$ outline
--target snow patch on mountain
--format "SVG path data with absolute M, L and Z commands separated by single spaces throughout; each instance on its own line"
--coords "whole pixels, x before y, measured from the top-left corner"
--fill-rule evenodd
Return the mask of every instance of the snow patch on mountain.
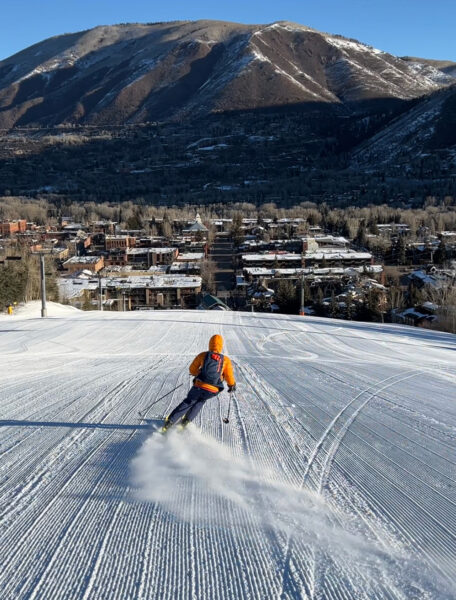
M 56 72 L 57 70 L 72 67 L 78 61 L 79 57 L 75 54 L 71 53 L 44 63 L 36 67 L 19 78 L 15 80 L 15 83 L 19 83 L 32 77 L 36 75 L 50 76 Z
M 353 50 L 359 52 L 372 52 L 374 49 L 363 44 L 359 42 L 355 42 L 347 39 L 325 35 L 325 40 L 333 46 L 343 51 L 349 50 Z M 376 53 L 381 53 L 381 51 L 377 50 Z
M 407 66 L 414 74 L 424 78 L 431 81 L 436 84 L 441 85 L 448 85 L 454 83 L 454 79 L 456 75 L 456 67 L 453 74 L 449 71 L 445 72 L 430 65 L 417 62 L 407 62 Z

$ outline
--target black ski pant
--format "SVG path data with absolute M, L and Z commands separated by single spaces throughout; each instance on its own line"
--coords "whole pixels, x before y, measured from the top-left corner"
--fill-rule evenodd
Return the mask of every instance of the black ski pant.
M 200 411 L 208 399 L 217 396 L 217 394 L 201 388 L 193 386 L 190 390 L 187 396 L 171 413 L 168 418 L 171 423 L 175 423 L 184 416 L 190 421 L 194 419 Z

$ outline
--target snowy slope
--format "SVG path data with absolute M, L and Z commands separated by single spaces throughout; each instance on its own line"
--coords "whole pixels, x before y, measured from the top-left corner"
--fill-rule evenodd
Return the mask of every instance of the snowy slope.
M 38 319 L 35 312 L 0 317 L 1 494 L 1 553 L 0 596 L 3 600 L 70 599 L 220 599 L 321 598 L 368 599 L 453 598 L 456 581 L 456 359 L 456 337 L 408 328 L 308 318 L 197 311 L 136 313 L 58 312 L 49 319 Z M 226 392 L 205 406 L 202 416 L 184 433 L 161 436 L 154 431 L 158 419 L 180 400 L 190 384 L 186 366 L 215 331 L 223 335 L 239 381 L 228 426 L 220 422 L 229 404 Z M 184 385 L 152 407 L 151 403 L 179 384 Z M 139 420 L 138 410 L 146 412 L 146 421 Z
M 356 147 L 353 153 L 353 164 L 358 166 L 369 165 L 379 166 L 404 164 L 409 165 L 412 159 L 417 159 L 421 156 L 426 156 L 437 148 L 439 153 L 442 149 L 454 148 L 455 136 L 451 136 L 451 129 L 449 125 L 456 106 L 456 84 L 447 89 L 431 95 L 403 114 L 393 120 L 376 134 Z M 442 131 L 449 130 L 443 137 Z M 440 161 L 445 157 L 439 154 Z M 438 130 L 440 135 L 435 136 Z

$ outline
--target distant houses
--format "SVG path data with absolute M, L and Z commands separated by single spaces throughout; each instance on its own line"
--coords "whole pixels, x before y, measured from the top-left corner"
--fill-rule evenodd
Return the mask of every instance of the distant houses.
M 396 322 L 424 326 L 431 324 L 438 318 L 438 309 L 431 310 L 424 301 L 432 293 L 455 285 L 454 265 L 444 257 L 456 256 L 456 232 L 423 228 L 410 241 L 410 227 L 402 223 L 377 223 L 377 233 L 349 240 L 350 229 L 331 228 L 329 233 L 317 225 L 311 225 L 301 218 L 236 218 L 237 235 L 233 233 L 233 218 L 215 218 L 204 223 L 198 213 L 194 220 L 169 218 L 165 215 L 145 221 L 145 229 L 141 229 L 141 220 L 127 220 L 125 230 L 114 221 L 73 222 L 67 217 L 59 218 L 59 224 L 42 226 L 22 220 L 0 222 L 0 264 L 21 257 L 25 252 L 49 254 L 56 267 L 61 300 L 86 309 L 102 306 L 107 310 L 193 309 L 220 310 L 236 309 L 299 312 L 303 293 L 306 313 L 352 319 L 358 309 L 357 318 L 390 318 Z M 216 235 L 235 245 L 228 258 L 234 288 L 221 288 L 217 299 L 216 287 L 208 286 L 208 270 L 225 268 L 210 261 L 210 247 Z M 399 264 L 404 266 L 394 272 L 401 301 L 388 313 L 390 274 Z M 370 245 L 371 238 L 390 245 L 390 256 L 376 251 L 376 247 Z

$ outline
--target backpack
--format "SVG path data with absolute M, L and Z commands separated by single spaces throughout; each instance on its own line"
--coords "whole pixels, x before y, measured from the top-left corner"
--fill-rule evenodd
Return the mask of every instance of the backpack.
M 209 350 L 206 354 L 202 367 L 197 377 L 200 381 L 218 387 L 220 391 L 224 389 L 224 386 L 221 378 L 224 364 L 224 355 Z

